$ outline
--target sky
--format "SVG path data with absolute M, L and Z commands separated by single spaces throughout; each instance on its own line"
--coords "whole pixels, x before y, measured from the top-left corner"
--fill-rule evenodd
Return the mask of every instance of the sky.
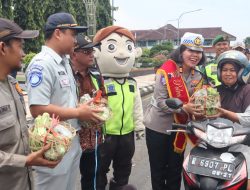
M 203 9 L 202 10 L 184 14 L 179 21 L 180 28 L 190 28 L 213 27 L 222 27 L 222 30 L 231 34 L 237 37 L 236 41 L 243 41 L 246 37 L 250 36 L 250 0 L 113 0 L 115 7 L 118 7 L 118 10 L 114 12 L 115 25 L 123 26 L 131 30 L 150 29 L 156 29 L 167 24 L 172 24 L 177 28 L 178 24 L 177 20 L 182 13 L 199 9 Z M 176 20 L 174 21 L 168 21 L 170 20 Z

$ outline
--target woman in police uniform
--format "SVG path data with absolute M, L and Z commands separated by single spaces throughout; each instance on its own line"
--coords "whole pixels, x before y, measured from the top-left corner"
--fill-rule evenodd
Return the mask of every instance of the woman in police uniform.
M 165 62 L 158 70 L 156 76 L 156 81 L 154 93 L 150 104 L 146 111 L 144 118 L 144 123 L 146 127 L 146 141 L 148 150 L 150 165 L 152 186 L 153 190 L 180 190 L 183 156 L 183 152 L 185 148 L 186 141 L 185 137 L 180 134 L 172 133 L 170 134 L 165 131 L 171 129 L 173 122 L 177 122 L 184 123 L 188 121 L 188 114 L 196 116 L 200 116 L 200 108 L 195 106 L 192 102 L 191 96 L 197 88 L 201 87 L 203 83 L 203 77 L 201 73 L 195 69 L 196 66 L 204 63 L 205 59 L 202 46 L 204 40 L 201 35 L 192 33 L 185 33 L 181 40 L 181 44 L 179 48 L 175 50 L 171 56 L 171 59 Z M 184 102 L 183 109 L 185 112 L 178 110 L 172 110 L 167 107 L 165 101 L 169 98 L 179 98 Z

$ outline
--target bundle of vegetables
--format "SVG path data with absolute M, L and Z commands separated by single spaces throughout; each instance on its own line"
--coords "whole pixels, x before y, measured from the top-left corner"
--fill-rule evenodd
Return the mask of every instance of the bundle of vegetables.
M 98 90 L 90 105 L 91 107 L 96 108 L 102 110 L 99 114 L 100 118 L 105 121 L 106 121 L 112 117 L 112 110 L 108 107 L 106 99 L 102 97 L 102 91 L 100 90 Z M 89 94 L 84 94 L 80 99 L 80 103 L 82 104 L 91 100 L 92 99 Z M 96 126 L 96 124 L 89 121 L 82 121 L 80 122 L 83 127 L 87 127 Z
M 216 89 L 211 87 L 207 87 L 209 88 L 204 88 L 199 90 L 194 93 L 195 104 L 200 105 L 201 107 L 204 111 L 204 115 L 209 116 L 215 115 L 218 114 L 218 109 L 221 105 L 220 104 L 220 96 Z
M 73 138 L 76 134 L 76 130 L 67 123 L 63 122 L 59 122 L 58 116 L 56 119 L 53 114 L 52 119 L 48 113 L 44 113 L 43 115 L 39 115 L 35 120 L 34 126 L 30 128 L 29 129 L 29 145 L 31 150 L 33 151 L 37 151 L 41 149 L 47 144 L 51 144 L 51 148 L 45 152 L 44 157 L 49 160 L 59 160 L 65 155 L 69 148 L 71 144 Z

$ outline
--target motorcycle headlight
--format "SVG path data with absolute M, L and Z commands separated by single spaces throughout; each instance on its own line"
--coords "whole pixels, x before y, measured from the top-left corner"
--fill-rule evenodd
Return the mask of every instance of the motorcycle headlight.
M 214 127 L 210 125 L 207 125 L 207 143 L 214 147 L 219 148 L 227 147 L 230 143 L 230 140 L 232 136 L 233 131 L 233 127 L 220 129 Z

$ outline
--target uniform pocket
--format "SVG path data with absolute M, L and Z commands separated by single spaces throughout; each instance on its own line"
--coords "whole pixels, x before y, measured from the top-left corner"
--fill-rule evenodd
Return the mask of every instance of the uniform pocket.
M 13 113 L 8 113 L 10 114 L 7 114 L 3 117 L 0 120 L 0 147 L 4 149 L 4 148 L 12 145 L 16 143 L 17 141 L 17 137 L 15 127 L 16 122 L 16 118 L 14 117 Z

